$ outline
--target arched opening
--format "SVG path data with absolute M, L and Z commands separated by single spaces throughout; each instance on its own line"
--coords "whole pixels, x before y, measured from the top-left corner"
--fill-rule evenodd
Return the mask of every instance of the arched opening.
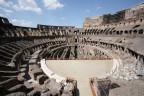
M 113 36 L 116 32 L 116 30 L 115 30 L 112 32 Z
M 27 32 L 25 31 L 23 32 L 24 36 L 27 36 Z
M 136 34 L 137 34 L 137 30 L 134 30 L 133 33 Z
M 94 31 L 97 32 L 97 29 Z
M 103 33 L 103 30 L 101 30 L 100 33 Z
M 124 34 L 123 33 L 123 31 L 120 31 L 120 35 Z
M 116 34 L 119 35 L 119 31 L 117 31 Z
M 132 34 L 132 30 L 130 30 L 129 33 Z
M 138 33 L 139 34 L 143 34 L 143 29 L 140 29 Z
M 140 19 L 140 23 L 141 22 L 144 20 Z
M 125 30 L 125 34 L 128 34 L 128 32 L 129 31 Z

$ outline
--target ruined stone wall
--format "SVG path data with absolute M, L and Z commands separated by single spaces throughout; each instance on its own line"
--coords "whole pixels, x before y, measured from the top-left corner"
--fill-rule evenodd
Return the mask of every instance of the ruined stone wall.
M 7 24 L 9 24 L 9 22 L 7 18 L 1 17 L 0 18 L 0 25 Z
M 104 24 L 116 23 L 120 21 L 124 20 L 125 16 L 125 10 L 121 10 L 123 11 L 120 11 L 115 14 L 105 14 L 101 16 L 89 17 L 86 18 L 83 25 L 83 28 L 93 28 L 99 26 L 106 25 Z
M 125 15 L 125 19 L 132 19 L 137 18 L 144 17 L 144 3 L 141 3 L 139 4 L 127 9 Z
M 43 30 L 56 29 L 72 29 L 76 27 L 74 26 L 58 26 L 46 25 L 42 25 L 38 24 L 37 27 L 38 29 Z
M 105 14 L 101 16 L 97 16 L 102 18 L 96 18 L 92 17 L 90 18 L 86 18 L 86 19 L 83 25 L 83 28 L 88 29 L 96 28 L 98 27 L 102 27 L 106 25 L 108 28 L 110 24 L 110 26 L 114 23 L 115 23 L 114 26 L 121 25 L 121 24 L 124 25 L 126 24 L 122 22 L 130 23 L 134 21 L 134 23 L 139 19 L 143 19 L 144 15 L 144 3 L 141 3 L 139 4 L 127 9 L 116 12 L 118 13 L 112 14 Z M 140 22 L 141 24 L 142 20 Z
M 102 20 L 104 20 L 103 17 L 105 16 L 96 16 L 94 17 L 88 17 L 85 19 L 83 27 L 87 27 L 87 28 L 92 27 L 99 26 L 97 25 L 102 25 L 104 21 Z

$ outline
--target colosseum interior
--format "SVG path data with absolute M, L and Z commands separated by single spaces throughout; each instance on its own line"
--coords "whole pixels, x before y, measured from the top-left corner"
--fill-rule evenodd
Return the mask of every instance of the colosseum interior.
M 18 26 L 11 24 L 8 19 L 4 17 L 0 17 L 0 96 L 144 96 L 144 29 L 144 3 L 142 3 L 118 12 L 114 14 L 106 14 L 101 16 L 89 17 L 86 18 L 83 24 L 83 28 L 77 28 L 74 26 L 53 26 L 37 24 L 37 28 Z

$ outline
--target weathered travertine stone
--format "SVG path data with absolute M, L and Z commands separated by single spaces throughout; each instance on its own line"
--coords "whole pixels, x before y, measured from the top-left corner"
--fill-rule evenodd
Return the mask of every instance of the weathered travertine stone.
M 36 90 L 35 90 L 31 91 L 31 92 L 26 95 L 28 96 L 41 96 L 41 95 L 40 91 Z
M 47 82 L 46 89 L 47 87 L 50 91 L 52 95 L 59 95 L 61 91 L 62 86 L 61 83 L 56 82 L 56 80 L 54 79 L 50 79 L 50 82 L 48 84 Z
M 37 81 L 38 81 L 40 85 L 44 84 L 44 82 L 49 78 L 45 75 L 40 75 L 38 76 L 37 77 Z
M 17 85 L 7 90 L 10 92 L 22 92 L 26 93 L 27 92 L 27 88 L 22 84 L 18 84 L 20 85 Z
M 12 93 L 5 96 L 27 96 L 26 93 L 22 92 L 14 92 L 16 93 Z

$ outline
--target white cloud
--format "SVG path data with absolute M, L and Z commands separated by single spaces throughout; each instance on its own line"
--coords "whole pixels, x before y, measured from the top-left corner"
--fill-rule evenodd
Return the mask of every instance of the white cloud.
M 0 17 L 5 17 L 5 15 L 4 14 L 0 14 Z
M 95 8 L 97 9 L 95 10 L 100 10 L 102 8 L 99 6 Z
M 20 19 L 14 19 L 13 18 L 12 23 L 19 26 L 23 26 L 28 27 L 32 26 L 32 22 Z
M 11 1 L 0 0 L 0 5 L 7 7 L 8 7 L 13 4 Z
M 3 10 L 7 13 L 13 13 L 13 11 L 6 9 Z
M 0 7 L 0 9 L 4 11 L 6 15 L 9 15 L 13 13 L 13 12 L 14 11 L 10 10 Z
M 86 13 L 89 13 L 91 11 L 88 9 L 84 11 L 88 12 Z
M 38 14 L 42 13 L 42 9 L 38 7 L 36 2 L 34 1 L 36 0 L 17 0 L 18 2 L 18 4 L 14 5 L 13 8 L 17 10 L 24 10 L 37 12 Z
M 44 2 L 45 7 L 47 7 L 49 9 L 55 9 L 64 7 L 65 6 L 58 1 L 59 0 L 43 0 Z

